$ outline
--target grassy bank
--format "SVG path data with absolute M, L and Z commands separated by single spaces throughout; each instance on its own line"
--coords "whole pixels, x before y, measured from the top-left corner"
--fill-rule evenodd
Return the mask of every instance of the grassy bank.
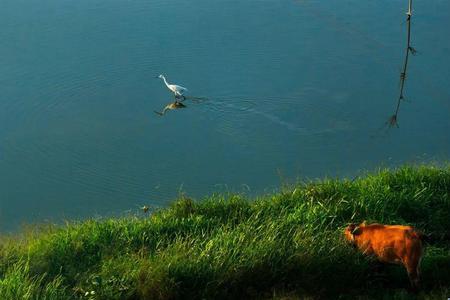
M 404 288 L 409 286 L 406 273 L 400 266 L 388 266 L 380 271 L 375 261 L 359 254 L 343 241 L 342 230 L 347 223 L 365 220 L 371 222 L 412 224 L 431 236 L 422 263 L 423 288 L 419 298 L 447 299 L 450 295 L 450 167 L 405 167 L 394 171 L 387 170 L 352 181 L 330 180 L 296 185 L 275 194 L 249 200 L 239 195 L 213 196 L 198 202 L 182 197 L 169 207 L 146 216 L 103 220 L 90 220 L 58 227 L 49 226 L 32 231 L 24 231 L 20 237 L 2 237 L 0 244 L 0 299 L 149 299 L 286 298 L 293 299 L 306 297 L 337 299 L 339 294 L 352 300 L 355 296 L 374 298 L 382 294 L 389 298 L 408 299 L 412 297 Z

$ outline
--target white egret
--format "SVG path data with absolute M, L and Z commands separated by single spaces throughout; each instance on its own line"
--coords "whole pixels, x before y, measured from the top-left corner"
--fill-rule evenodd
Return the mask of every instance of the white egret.
M 168 89 L 174 93 L 176 98 L 182 97 L 184 101 L 185 98 L 184 93 L 188 91 L 188 89 L 184 87 L 178 85 L 170 84 L 167 81 L 164 75 L 162 75 L 162 74 L 157 77 L 163 80 Z

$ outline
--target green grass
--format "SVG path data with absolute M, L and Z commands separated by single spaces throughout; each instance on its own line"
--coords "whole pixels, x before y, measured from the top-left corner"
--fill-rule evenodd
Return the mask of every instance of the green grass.
M 58 226 L 44 226 L 22 232 L 19 237 L 3 237 L 0 241 L 0 299 L 233 299 L 237 298 L 314 299 L 356 299 L 386 298 L 393 299 L 410 299 L 414 296 L 407 292 L 408 280 L 404 268 L 393 265 L 378 271 L 376 260 L 360 254 L 344 242 L 342 232 L 347 223 L 362 221 L 413 225 L 430 235 L 432 241 L 427 245 L 422 263 L 422 290 L 417 297 L 425 299 L 446 299 L 450 293 L 450 167 L 404 167 L 394 171 L 386 170 L 354 180 L 327 180 L 298 184 L 274 194 L 248 200 L 243 195 L 215 195 L 197 202 L 182 196 L 168 208 L 159 210 L 150 215 L 101 220 L 90 220 Z

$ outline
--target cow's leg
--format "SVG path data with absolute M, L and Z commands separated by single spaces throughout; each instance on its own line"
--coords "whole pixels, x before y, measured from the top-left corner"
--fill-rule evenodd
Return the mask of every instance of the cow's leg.
M 422 254 L 422 244 L 420 240 L 416 239 L 408 239 L 406 245 L 406 254 L 404 257 L 403 262 L 407 270 L 409 279 L 410 280 L 413 292 L 417 292 L 419 288 L 419 284 L 420 280 L 419 276 L 419 271 Z
M 413 292 L 417 292 L 419 288 L 420 277 L 419 276 L 419 260 L 413 259 L 414 260 L 409 260 L 405 261 L 405 266 L 406 268 Z

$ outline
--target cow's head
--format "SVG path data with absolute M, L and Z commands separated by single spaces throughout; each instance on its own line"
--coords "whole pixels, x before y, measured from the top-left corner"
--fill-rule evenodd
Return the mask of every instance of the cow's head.
M 353 223 L 349 225 L 348 225 L 344 231 L 345 237 L 349 242 L 353 243 L 355 238 L 355 236 L 360 235 L 362 231 L 361 226 L 363 226 L 362 224 L 358 225 L 358 224 Z

